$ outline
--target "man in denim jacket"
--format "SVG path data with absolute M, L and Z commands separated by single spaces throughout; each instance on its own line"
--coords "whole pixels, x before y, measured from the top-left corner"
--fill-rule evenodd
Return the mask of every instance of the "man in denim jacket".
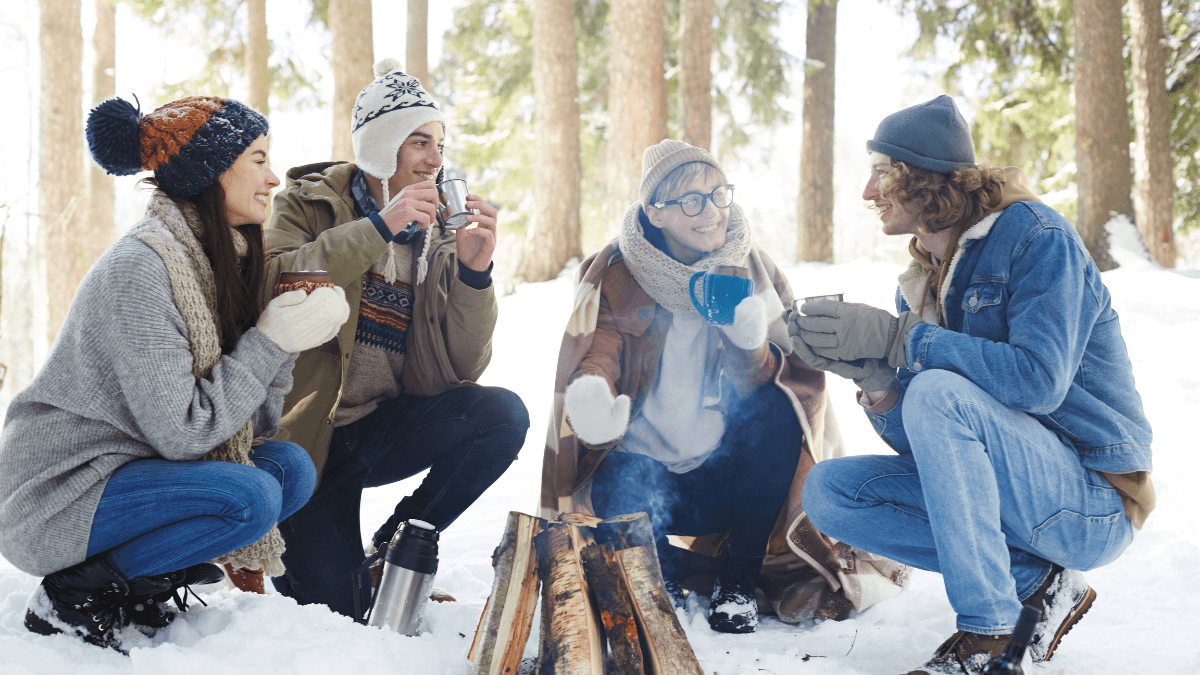
M 897 315 L 869 306 L 825 300 L 808 302 L 788 319 L 794 349 L 811 365 L 854 380 L 873 427 L 898 454 L 844 457 L 817 464 L 808 476 L 802 500 L 806 513 L 821 532 L 853 546 L 943 575 L 958 629 L 915 674 L 977 673 L 1007 645 L 1023 603 L 1043 611 L 1029 650 L 1034 662 L 1049 659 L 1063 636 L 1089 608 L 1097 595 L 1078 572 L 1110 563 L 1125 549 L 1155 504 L 1151 477 L 1151 430 L 1137 393 L 1117 314 L 1097 268 L 1070 223 L 1027 191 L 1020 171 L 977 167 L 968 126 L 948 96 L 942 96 L 886 117 L 867 146 L 872 173 L 862 197 L 874 204 L 887 234 L 911 234 L 912 265 L 899 279 Z

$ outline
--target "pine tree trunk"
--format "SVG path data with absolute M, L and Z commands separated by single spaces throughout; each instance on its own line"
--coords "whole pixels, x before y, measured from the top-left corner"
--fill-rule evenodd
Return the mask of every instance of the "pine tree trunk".
M 94 106 L 115 95 L 115 63 L 116 7 L 114 0 L 95 0 L 96 23 L 93 36 L 92 102 Z M 88 167 L 89 193 L 88 222 L 90 227 L 101 237 L 98 243 L 107 248 L 116 237 L 114 221 L 115 193 L 114 179 L 93 162 L 84 159 Z
M 665 0 L 613 0 L 610 7 L 611 19 L 608 106 L 608 126 L 606 132 L 605 204 L 609 235 L 616 236 L 625 213 L 638 199 L 638 189 L 641 178 L 641 161 L 644 150 L 665 138 L 667 113 L 664 78 L 665 27 Z
M 580 196 L 581 188 L 580 117 L 574 4 L 572 0 L 533 0 L 533 71 L 535 114 L 535 155 L 541 159 L 534 164 L 533 209 L 516 278 L 535 283 L 555 278 L 572 257 L 581 255 Z
M 1121 0 L 1076 0 L 1073 5 L 1076 37 L 1075 49 L 1075 93 L 1078 202 L 1078 231 L 1100 270 L 1105 271 L 1116 267 L 1110 251 L 1108 234 L 1105 227 L 1112 213 L 1132 215 L 1129 127 L 1123 59 Z
M 833 263 L 833 166 L 836 20 L 837 0 L 815 0 L 809 3 L 806 27 L 806 72 L 804 82 L 803 131 L 798 222 L 797 260 Z
M 429 78 L 428 53 L 428 0 L 407 0 L 406 54 L 405 72 L 417 78 L 428 93 L 431 89 L 431 82 Z
M 711 150 L 712 91 L 712 67 L 714 0 L 682 0 L 679 85 L 682 139 L 690 144 Z
M 94 233 L 81 231 L 80 224 L 87 210 L 89 195 L 80 189 L 86 185 L 87 175 L 84 167 L 82 62 L 83 58 L 83 38 L 81 20 L 81 0 L 39 0 L 41 20 L 40 31 L 41 72 L 38 205 L 41 248 L 47 268 L 48 318 L 48 339 L 53 342 L 64 320 L 74 293 L 87 268 L 95 260 L 86 254 L 83 245 Z
M 246 0 L 248 9 L 247 41 L 244 66 L 248 82 L 248 104 L 265 116 L 269 115 L 270 74 L 268 62 L 270 50 L 267 31 L 266 10 L 266 0 Z
M 332 68 L 334 79 L 332 154 L 333 160 L 354 160 L 350 129 L 353 109 L 358 93 L 373 80 L 373 50 L 371 37 L 372 13 L 370 0 L 329 0 L 329 21 L 332 38 Z
M 1161 7 L 1157 0 L 1129 0 L 1130 15 L 1133 98 L 1133 106 L 1137 145 L 1135 156 L 1135 200 L 1136 222 L 1153 260 L 1164 267 L 1174 267 L 1176 255 L 1173 233 L 1173 193 L 1174 185 L 1170 127 L 1171 108 L 1166 89 L 1166 72 L 1164 50 L 1160 40 L 1164 38 Z

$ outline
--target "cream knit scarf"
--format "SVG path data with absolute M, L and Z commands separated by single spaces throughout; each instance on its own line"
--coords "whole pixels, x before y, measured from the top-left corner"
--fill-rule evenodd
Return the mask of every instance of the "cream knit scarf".
M 626 213 L 618 238 L 622 256 L 636 281 L 655 301 L 674 314 L 697 314 L 689 296 L 689 284 L 692 275 L 701 270 L 710 271 L 719 266 L 744 266 L 751 247 L 751 235 L 740 208 L 735 204 L 731 205 L 726 240 L 722 247 L 689 266 L 683 264 L 657 248 L 645 238 L 643 227 L 639 220 L 640 204 L 635 204 Z
M 175 302 L 187 328 L 193 357 L 193 374 L 198 379 L 207 377 L 222 355 L 215 319 L 216 311 L 215 288 L 211 265 L 193 231 L 199 224 L 199 218 L 190 204 L 181 209 L 174 201 L 160 191 L 155 191 L 148 204 L 146 216 L 131 229 L 130 233 L 151 247 L 162 259 L 167 269 Z M 217 558 L 218 563 L 230 563 L 234 568 L 263 569 L 267 576 L 280 576 L 285 571 L 280 557 L 286 546 L 277 528 L 272 528 L 261 540 Z M 249 458 L 253 437 L 252 423 L 248 420 L 237 433 L 205 455 L 203 459 L 253 465 Z M 239 257 L 247 255 L 247 244 L 239 231 L 233 230 L 234 240 Z

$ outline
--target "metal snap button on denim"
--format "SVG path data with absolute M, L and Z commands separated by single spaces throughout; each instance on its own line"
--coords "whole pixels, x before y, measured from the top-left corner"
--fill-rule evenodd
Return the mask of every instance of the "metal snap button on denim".
M 913 364 L 911 369 L 915 372 L 919 372 L 922 368 L 922 366 L 918 359 Z
M 970 298 L 969 297 L 968 303 L 971 307 L 975 307 L 979 302 L 977 295 Z

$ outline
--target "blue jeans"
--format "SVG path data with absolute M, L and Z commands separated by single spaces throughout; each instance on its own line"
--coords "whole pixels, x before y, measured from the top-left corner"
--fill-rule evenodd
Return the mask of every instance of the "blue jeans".
M 333 431 L 319 486 L 307 505 L 279 526 L 287 546 L 283 559 L 287 569 L 284 576 L 272 579 L 277 590 L 303 604 L 321 603 L 344 615 L 354 616 L 353 571 L 365 561 L 361 536 L 360 503 L 363 489 L 391 484 L 430 469 L 418 489 L 400 501 L 390 519 L 380 526 L 373 539 L 376 544 L 390 539 L 398 525 L 408 519 L 426 520 L 442 532 L 508 468 L 524 443 L 529 424 L 528 412 L 518 395 L 502 388 L 467 386 L 429 397 L 403 396 L 383 402 L 372 414 Z M 364 574 L 362 601 L 365 609 L 371 591 L 370 578 Z
M 643 511 L 650 517 L 664 575 L 674 574 L 667 534 L 697 536 L 730 530 L 729 552 L 736 555 L 763 558 L 768 540 L 786 500 L 801 454 L 802 432 L 790 400 L 777 386 L 767 383 L 733 405 L 726 416 L 726 428 L 717 448 L 701 465 L 683 474 L 670 473 L 662 462 L 634 452 L 610 452 L 593 475 L 591 497 L 597 516 L 608 517 Z
M 1011 634 L 1023 601 L 1033 594 L 1050 573 L 1052 562 L 1069 569 L 1086 570 L 1112 562 L 1132 540 L 1133 530 L 1119 495 L 1102 475 L 1082 466 L 1074 447 L 1026 413 L 1008 407 L 963 377 L 946 370 L 929 370 L 913 378 L 900 405 L 912 454 L 844 457 L 818 463 L 808 475 L 802 498 L 805 511 L 819 531 L 853 546 L 925 570 L 940 572 L 960 630 L 983 634 Z
M 267 441 L 251 450 L 252 466 L 220 461 L 171 461 L 163 459 L 140 459 L 125 464 L 115 471 L 107 483 L 92 522 L 86 556 L 108 551 L 118 570 L 128 578 L 171 572 L 213 559 L 254 542 L 303 505 L 315 487 L 316 471 L 306 451 L 296 444 L 279 441 Z

